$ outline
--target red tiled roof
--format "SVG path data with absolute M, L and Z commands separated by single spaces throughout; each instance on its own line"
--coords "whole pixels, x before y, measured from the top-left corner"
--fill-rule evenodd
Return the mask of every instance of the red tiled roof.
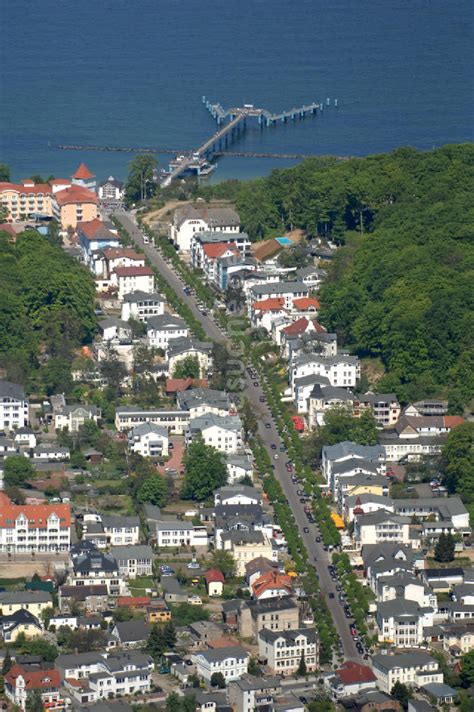
M 258 301 L 253 303 L 252 308 L 253 310 L 266 311 L 277 311 L 282 309 L 285 302 L 283 298 L 266 298 L 268 299 Z
M 309 323 L 305 317 L 301 317 L 301 318 L 295 321 L 291 324 L 283 329 L 282 328 L 282 333 L 293 336 L 305 333 Z
M 336 674 L 346 686 L 357 683 L 376 681 L 376 677 L 370 667 L 351 661 L 346 661 L 340 669 L 336 670 Z
M 182 392 L 189 389 L 193 387 L 200 388 L 208 388 L 208 379 L 195 379 L 188 377 L 189 378 L 175 379 L 167 379 L 165 389 L 167 393 L 171 393 Z
M 26 690 L 38 690 L 55 687 L 59 689 L 60 683 L 60 674 L 59 670 L 52 669 L 46 670 L 26 670 L 19 665 L 14 665 L 10 670 L 5 677 L 5 681 L 14 687 L 16 687 L 16 681 L 19 676 L 23 677 L 25 681 L 25 686 Z
M 95 177 L 84 163 L 82 162 L 72 177 L 73 178 L 81 180 L 86 180 Z
M 99 218 L 94 218 L 93 220 L 87 221 L 81 221 L 77 223 L 77 229 L 81 231 L 86 237 L 92 240 L 95 236 L 98 231 L 102 229 L 107 232 L 107 229 L 103 223 Z M 109 233 L 112 235 L 114 233 Z
M 317 333 L 327 333 L 327 329 L 318 322 L 315 320 L 312 321 L 313 325 Z
M 222 649 L 230 647 L 239 646 L 240 644 L 238 640 L 234 638 L 228 637 L 221 637 L 215 639 L 208 642 L 208 647 L 211 649 Z
M 292 591 L 292 584 L 291 577 L 285 574 L 282 574 L 276 571 L 267 571 L 252 584 L 253 594 L 257 597 L 261 596 L 266 591 L 270 589 L 282 589 L 289 593 Z
M 19 193 L 32 194 L 45 193 L 52 196 L 52 187 L 48 184 L 38 184 L 31 186 L 25 186 L 20 184 L 16 184 L 7 182 L 0 182 L 0 193 L 6 191 L 15 191 Z
M 98 204 L 98 197 L 91 191 L 81 186 L 73 185 L 72 186 L 63 190 L 59 191 L 55 194 L 55 198 L 59 206 L 65 205 L 71 203 L 91 203 Z
M 150 267 L 146 266 L 131 266 L 129 267 L 118 267 L 114 270 L 117 277 L 138 276 L 153 276 L 153 271 Z
M 16 233 L 14 229 L 10 223 L 1 223 L 0 226 L 0 232 L 3 231 L 9 233 L 12 237 L 16 238 Z
M 44 528 L 48 518 L 52 513 L 56 514 L 60 521 L 60 528 L 65 529 L 71 527 L 71 517 L 70 506 L 66 504 L 17 505 L 12 503 L 8 496 L 4 493 L 0 491 L 0 528 L 4 528 L 11 529 L 15 527 L 18 516 L 22 513 L 28 520 L 29 529 Z
M 203 249 L 206 256 L 212 259 L 220 257 L 228 251 L 230 251 L 235 254 L 239 253 L 238 249 L 234 243 L 215 243 L 211 244 L 206 244 Z
M 117 606 L 120 607 L 148 606 L 151 602 L 151 598 L 148 596 L 118 596 L 117 599 Z
M 217 582 L 224 583 L 224 575 L 219 570 L 215 569 L 211 569 L 207 571 L 206 571 L 204 575 L 205 579 L 208 584 L 210 583 Z
M 314 298 L 308 297 L 304 297 L 293 300 L 293 305 L 296 309 L 304 311 L 310 308 L 314 308 L 318 309 L 320 308 L 320 304 L 318 300 Z
M 462 425 L 465 421 L 463 417 L 462 416 L 450 415 L 446 415 L 448 416 L 444 416 L 444 423 L 445 427 L 452 429 L 460 425 Z

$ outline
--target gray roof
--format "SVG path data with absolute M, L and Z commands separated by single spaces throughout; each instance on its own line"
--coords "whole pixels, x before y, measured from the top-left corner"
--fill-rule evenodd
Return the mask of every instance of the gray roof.
M 110 552 L 119 563 L 134 559 L 153 559 L 153 551 L 151 546 L 147 545 L 129 545 L 125 546 L 112 546 Z
M 164 302 L 162 296 L 158 293 L 148 293 L 138 290 L 131 293 L 125 294 L 123 298 L 123 301 L 134 303 L 145 301 L 150 302 L 148 301 L 159 302 Z
M 298 268 L 296 271 L 296 275 L 301 279 L 306 276 L 309 276 L 315 274 L 322 278 L 326 276 L 327 272 L 316 267 L 311 265 L 307 265 L 309 266 Z
M 339 387 L 320 385 L 318 382 L 314 387 L 310 395 L 310 398 L 329 400 L 335 399 L 343 401 L 354 401 L 355 397 L 351 391 L 344 388 Z
M 37 591 L 31 590 L 33 591 L 12 591 L 0 592 L 0 604 L 6 604 L 4 605 L 15 604 L 40 603 L 52 603 L 52 598 L 49 592 Z
M 234 233 L 230 232 L 224 232 L 215 230 L 217 231 L 206 231 L 195 233 L 193 237 L 202 244 L 210 244 L 223 242 L 226 243 L 232 243 L 247 242 L 250 240 L 247 233 L 243 232 Z
M 0 380 L 0 398 L 9 398 L 21 401 L 25 399 L 25 394 L 24 390 L 22 386 L 5 380 Z
M 80 410 L 85 411 L 86 414 L 100 416 L 100 410 L 97 406 L 88 404 L 74 404 L 76 405 L 63 406 L 60 411 L 61 414 L 66 415 L 75 413 Z
M 396 510 L 403 508 L 423 510 L 433 512 L 439 512 L 443 519 L 447 519 L 460 514 L 466 514 L 467 511 L 460 497 L 456 496 L 440 498 L 438 497 L 410 499 L 394 499 L 393 503 Z
M 138 516 L 133 516 L 113 515 L 111 516 L 102 516 L 102 521 L 104 528 L 111 528 L 115 527 L 120 528 L 135 527 L 139 527 L 140 523 L 140 520 Z
M 164 427 L 154 423 L 149 422 L 145 422 L 140 424 L 136 426 L 131 430 L 129 434 L 129 438 L 140 437 L 152 433 L 156 435 L 160 436 L 160 438 L 168 438 L 168 430 Z
M 226 457 L 226 461 L 228 465 L 231 465 L 236 467 L 240 467 L 248 471 L 253 470 L 253 466 L 252 461 L 250 456 L 246 454 L 228 454 Z
M 332 472 L 335 474 L 342 474 L 350 471 L 354 469 L 358 469 L 374 474 L 378 474 L 377 468 L 379 463 L 361 458 L 351 458 L 340 462 L 335 462 L 332 468 Z
M 373 474 L 363 472 L 352 475 L 340 475 L 338 479 L 340 484 L 342 485 L 346 483 L 350 486 L 356 486 L 362 484 L 370 483 L 372 485 L 377 485 L 387 489 L 387 493 L 390 485 L 385 476 L 377 474 Z
M 283 596 L 281 597 L 247 601 L 243 604 L 250 609 L 253 617 L 265 613 L 270 613 L 274 611 L 278 611 L 292 609 L 297 609 L 297 604 L 293 598 L 289 596 Z
M 181 329 L 187 329 L 185 321 L 179 317 L 167 314 L 151 316 L 147 321 L 147 330 L 154 330 L 161 331 Z
M 237 212 L 231 208 L 216 208 L 205 205 L 195 205 L 187 204 L 177 209 L 175 214 L 177 221 L 179 227 L 188 219 L 201 219 L 208 223 L 209 226 L 215 227 L 231 225 L 240 225 L 240 218 Z
M 407 669 L 405 668 L 419 667 L 436 662 L 435 659 L 426 653 L 421 651 L 416 651 L 408 653 L 391 655 L 383 654 L 378 654 L 373 657 L 373 666 L 379 669 L 394 670 L 392 669 L 398 668 Z
M 295 389 L 309 385 L 317 384 L 322 385 L 330 385 L 330 381 L 327 377 L 316 374 L 309 374 L 309 375 L 294 379 L 294 383 Z
M 415 618 L 420 618 L 423 614 L 417 603 L 414 601 L 398 598 L 396 599 L 377 603 L 377 617 L 386 618 L 392 617 L 396 619 Z
M 99 328 L 103 330 L 110 327 L 114 327 L 131 330 L 131 328 L 128 322 L 121 319 L 117 317 L 111 316 L 100 320 L 98 323 Z
M 379 561 L 394 563 L 392 562 L 402 563 L 405 561 L 411 563 L 413 559 L 413 552 L 411 548 L 403 544 L 392 542 L 384 542 L 384 543 L 365 545 L 362 548 L 362 557 L 366 569 L 372 566 Z M 404 555 L 401 559 L 395 559 L 395 556 L 400 553 Z
M 87 652 L 68 654 L 60 654 L 56 660 L 55 665 L 62 670 L 81 666 L 82 665 L 90 665 L 105 660 L 99 652 L 93 652 L 87 651 Z
M 174 519 L 159 521 L 156 524 L 156 531 L 187 530 L 192 530 L 194 526 L 192 522 L 183 520 Z
M 377 511 L 363 515 L 358 518 L 358 523 L 365 525 L 374 525 L 388 521 L 391 521 L 400 524 L 410 524 L 410 518 L 406 517 L 402 517 L 386 510 L 377 510 Z
M 365 446 L 349 441 L 344 441 L 335 445 L 323 447 L 323 454 L 327 460 L 337 460 L 355 455 L 363 459 L 371 461 L 377 461 L 385 459 L 383 448 L 379 445 L 369 446 Z
M 207 405 L 220 408 L 224 410 L 229 409 L 230 403 L 229 395 L 224 391 L 206 388 L 193 388 L 189 390 L 177 393 L 177 404 L 180 409 L 187 410 L 203 405 Z
M 308 287 L 302 281 L 289 281 L 285 282 L 273 282 L 266 284 L 256 285 L 251 288 L 252 292 L 257 296 L 264 296 L 270 294 L 280 294 L 304 292 L 308 292 Z
M 305 636 L 309 643 L 315 643 L 318 637 L 315 628 L 303 628 L 279 631 L 274 631 L 264 628 L 259 633 L 259 638 L 271 644 L 280 639 L 283 638 L 287 645 L 296 645 L 296 639 L 302 635 Z
M 368 392 L 360 396 L 359 400 L 362 402 L 365 402 L 373 404 L 399 402 L 395 393 L 376 394 Z
M 144 621 L 139 619 L 134 619 L 129 621 L 117 622 L 115 626 L 118 636 L 121 642 L 139 642 L 147 639 L 150 631 L 150 625 Z
M 190 420 L 189 425 L 190 431 L 202 431 L 215 426 L 225 430 L 237 432 L 242 429 L 242 423 L 239 416 L 235 415 L 229 415 L 221 416 L 207 412 Z
M 214 662 L 221 662 L 229 658 L 233 658 L 244 659 L 250 656 L 248 652 L 243 648 L 239 646 L 229 646 L 229 647 L 205 650 L 198 653 L 197 657 L 201 656 L 205 658 L 205 660 L 211 663 Z
M 255 488 L 251 486 L 247 485 L 227 485 L 222 487 L 215 491 L 214 496 L 220 496 L 221 501 L 226 498 L 232 497 L 239 494 L 254 499 L 258 502 L 262 502 L 262 494 Z
M 392 504 L 392 500 L 388 497 L 382 495 L 378 495 L 370 493 L 362 493 L 362 494 L 346 496 L 345 503 L 348 508 L 351 508 L 356 506 L 357 501 L 360 501 L 360 505 L 371 503 L 381 504 L 387 507 Z
M 213 348 L 212 342 L 204 342 L 191 338 L 186 337 L 175 339 L 170 343 L 168 351 L 168 357 L 176 356 L 181 353 L 185 353 L 189 351 L 194 351 L 204 353 L 210 353 Z
M 448 685 L 444 683 L 429 683 L 421 687 L 425 690 L 431 695 L 437 698 L 448 697 L 456 697 L 458 692 Z
M 263 533 L 260 531 L 246 531 L 233 530 L 222 533 L 222 541 L 230 541 L 235 545 L 252 543 L 259 544 L 264 543 L 265 539 Z
M 335 356 L 324 356 L 318 353 L 304 353 L 295 358 L 292 365 L 295 366 L 301 365 L 307 363 L 320 363 L 328 367 L 334 365 L 344 363 L 353 364 L 357 364 L 359 360 L 357 356 L 339 354 Z
M 279 689 L 281 686 L 281 678 L 274 676 L 257 677 L 249 674 L 245 674 L 238 680 L 233 681 L 232 684 L 237 685 L 242 691 L 252 691 L 274 689 Z

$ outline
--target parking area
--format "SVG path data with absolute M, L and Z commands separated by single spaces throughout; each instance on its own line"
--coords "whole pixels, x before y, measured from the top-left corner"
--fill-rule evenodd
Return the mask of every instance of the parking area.
M 164 466 L 158 466 L 160 473 L 165 474 L 167 470 L 176 470 L 179 476 L 182 469 L 182 461 L 184 453 L 184 436 L 179 436 L 171 436 L 169 441 L 170 443 L 170 459 L 166 462 Z

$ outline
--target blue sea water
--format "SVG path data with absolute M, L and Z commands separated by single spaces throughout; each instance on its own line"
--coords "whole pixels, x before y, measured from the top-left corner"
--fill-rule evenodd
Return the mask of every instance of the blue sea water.
M 10 164 L 15 180 L 33 173 L 69 176 L 82 159 L 101 179 L 110 174 L 125 177 L 129 154 L 63 152 L 54 147 L 59 143 L 174 147 L 182 149 L 198 146 L 216 127 L 200 101 L 203 95 L 228 107 L 250 103 L 276 111 L 329 97 L 338 99 L 339 108 L 325 111 L 320 117 L 261 131 L 255 126 L 234 147 L 244 151 L 358 155 L 380 152 L 405 144 L 425 149 L 447 143 L 474 139 L 473 4 L 468 0 L 255 0 L 0 0 L 1 39 L 0 160 Z M 294 160 L 227 158 L 220 160 L 214 179 L 263 175 Z

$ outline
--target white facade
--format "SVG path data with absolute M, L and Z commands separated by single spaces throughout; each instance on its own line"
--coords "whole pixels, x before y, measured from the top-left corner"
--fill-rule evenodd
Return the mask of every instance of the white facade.
M 331 386 L 346 388 L 354 388 L 360 376 L 360 363 L 358 357 L 341 355 L 333 357 L 326 357 L 315 354 L 310 354 L 297 357 L 294 362 L 290 367 L 290 374 L 293 399 L 295 396 L 295 381 L 300 378 L 311 375 L 318 375 L 327 378 Z
M 175 520 L 170 520 L 157 523 L 156 528 L 157 547 L 162 548 L 188 546 L 194 547 L 199 546 L 208 546 L 208 536 L 206 527 L 202 526 L 195 526 L 190 522 Z
M 169 438 L 168 431 L 164 427 L 149 423 L 145 423 L 134 428 L 129 434 L 129 450 L 144 457 L 167 457 L 169 453 Z
M 171 341 L 175 339 L 188 337 L 189 331 L 184 321 L 177 317 L 163 314 L 162 316 L 149 318 L 147 325 L 147 338 L 149 346 L 162 349 L 166 351 Z
M 265 629 L 259 632 L 258 640 L 259 650 L 259 658 L 267 658 L 267 664 L 272 674 L 290 675 L 296 673 L 303 657 L 308 673 L 314 672 L 318 666 L 318 644 L 315 630 L 309 628 L 277 633 Z
M 115 270 L 119 299 L 122 300 L 126 294 L 139 291 L 151 294 L 155 292 L 154 276 L 151 268 L 145 267 L 120 267 Z
M 373 670 L 378 682 L 378 686 L 383 692 L 390 693 L 395 683 L 399 682 L 410 687 L 419 687 L 434 682 L 438 682 L 442 683 L 444 678 L 443 673 L 440 671 L 438 662 L 425 653 L 419 652 L 396 655 L 376 655 L 373 659 Z
M 10 431 L 17 428 L 25 427 L 28 423 L 28 401 L 26 398 L 22 387 L 16 384 L 6 381 L 0 381 L 0 431 Z
M 393 542 L 410 544 L 409 528 L 411 520 L 407 518 L 400 517 L 381 510 L 368 515 L 360 515 L 355 518 L 354 529 L 354 537 L 359 547 L 372 544 L 378 544 L 386 542 Z
M 124 296 L 121 307 L 121 316 L 122 320 L 127 321 L 132 318 L 140 321 L 144 321 L 153 316 L 159 316 L 164 314 L 164 301 L 159 294 L 151 294 L 144 292 L 136 291 Z
M 0 528 L 0 551 L 9 552 L 31 552 L 68 551 L 70 547 L 70 513 L 68 505 L 24 505 L 24 506 L 8 504 L 9 500 L 3 493 L 0 494 L 3 518 L 3 524 Z
M 115 420 L 115 425 L 118 431 L 123 432 L 128 430 L 142 423 L 155 423 L 163 426 L 168 429 L 168 432 L 176 434 L 183 434 L 187 428 L 190 416 L 189 411 L 185 410 L 144 410 L 137 408 L 127 406 L 116 409 Z
M 80 405 L 63 407 L 61 411 L 55 414 L 54 421 L 55 430 L 62 430 L 66 427 L 69 432 L 77 432 L 82 425 L 88 420 L 92 420 L 97 423 L 101 416 L 101 412 L 95 406 Z
M 193 656 L 196 666 L 197 674 L 209 684 L 213 674 L 221 672 L 224 677 L 226 683 L 241 678 L 247 671 L 250 654 L 242 648 L 236 646 L 223 649 L 210 650 L 204 651 Z
M 200 434 L 205 444 L 211 446 L 224 453 L 229 454 L 233 454 L 242 450 L 243 444 L 243 439 L 242 424 L 238 416 L 217 416 L 211 413 L 206 414 L 190 420 L 188 431 L 186 436 L 188 445 L 196 435 Z

